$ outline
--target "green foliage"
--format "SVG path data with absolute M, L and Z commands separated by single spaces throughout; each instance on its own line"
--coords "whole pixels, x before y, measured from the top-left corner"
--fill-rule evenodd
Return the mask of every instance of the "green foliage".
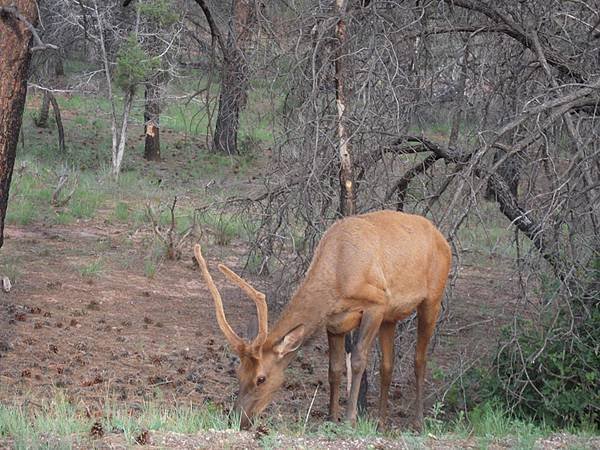
M 237 217 L 227 214 L 216 214 L 204 213 L 199 218 L 201 223 L 211 228 L 214 236 L 215 243 L 221 246 L 229 245 L 231 241 L 242 236 L 247 226 L 247 224 Z
M 130 210 L 128 204 L 124 202 L 118 202 L 115 206 L 114 215 L 117 220 L 121 222 L 126 222 L 129 220 L 130 214 Z
M 142 83 L 153 75 L 157 70 L 160 64 L 159 58 L 149 57 L 139 43 L 136 34 L 130 34 L 123 45 L 119 49 L 117 54 L 115 76 L 116 84 L 124 91 L 129 91 L 134 89 L 138 84 Z
M 316 434 L 332 438 L 341 438 L 358 437 L 362 438 L 369 437 L 373 437 L 379 435 L 378 429 L 378 424 L 377 420 L 369 417 L 359 416 L 354 427 L 347 423 L 342 423 L 324 422 L 319 425 L 316 431 Z
M 7 214 L 6 222 L 10 224 L 14 224 L 22 226 L 28 225 L 32 223 L 37 217 L 37 210 L 34 204 L 28 199 L 25 199 L 17 203 L 13 201 L 13 202 L 9 204 L 9 208 Z
M 179 17 L 177 13 L 177 8 L 168 0 L 150 0 L 143 2 L 138 2 L 137 6 L 141 16 L 152 22 L 155 22 L 160 28 L 166 28 L 178 21 Z
M 39 444 L 44 436 L 51 435 L 56 438 L 67 438 L 71 440 L 74 433 L 85 435 L 91 425 L 89 419 L 84 419 L 77 411 L 75 406 L 67 401 L 62 394 L 49 402 L 42 399 L 35 413 L 21 406 L 11 406 L 0 404 L 0 437 L 14 439 L 14 448 L 40 448 Z M 55 439 L 53 448 L 70 448 L 69 442 Z
M 600 311 L 597 300 L 594 305 L 573 305 L 569 308 L 565 307 L 537 323 L 518 319 L 516 336 L 504 329 L 504 338 L 494 363 L 494 376 L 487 379 L 484 385 L 487 396 L 500 399 L 522 417 L 559 426 L 584 426 L 598 424 L 600 418 L 597 407 L 600 403 L 600 392 L 598 388 L 600 381 Z
M 89 264 L 80 268 L 80 274 L 84 277 L 93 277 L 98 275 L 101 271 L 103 267 L 103 263 L 101 259 L 97 259 Z
M 82 188 L 78 188 L 75 192 L 69 203 L 69 209 L 71 214 L 75 217 L 81 219 L 89 219 L 93 218 L 102 201 L 102 197 L 100 193 L 91 189 Z

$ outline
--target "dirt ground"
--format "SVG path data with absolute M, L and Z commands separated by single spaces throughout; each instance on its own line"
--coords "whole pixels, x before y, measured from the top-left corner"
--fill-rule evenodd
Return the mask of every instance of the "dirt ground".
M 135 410 L 143 400 L 154 399 L 181 404 L 211 402 L 229 408 L 237 386 L 235 371 L 236 359 L 226 345 L 215 320 L 212 300 L 192 260 L 191 248 L 187 249 L 181 261 L 163 263 L 153 280 L 143 275 L 142 259 L 147 235 L 121 227 L 91 221 L 65 226 L 34 226 L 27 228 L 8 227 L 0 261 L 18 272 L 11 291 L 0 295 L 0 402 L 14 402 L 22 398 L 49 398 L 60 388 L 71 399 L 80 402 L 92 416 L 100 416 L 108 398 Z M 427 379 L 428 409 L 443 394 L 440 376 L 432 377 L 432 370 L 439 375 L 454 372 L 477 362 L 475 356 L 485 354 L 482 349 L 494 344 L 495 330 L 512 317 L 517 306 L 511 297 L 509 274 L 491 265 L 462 267 L 452 291 L 452 301 L 445 321 L 441 324 L 431 357 Z M 310 415 L 315 421 L 326 418 L 328 397 L 326 339 L 324 333 L 304 347 L 289 369 L 286 382 L 266 414 L 293 420 L 305 414 L 315 396 Z M 412 349 L 408 348 L 396 371 L 391 390 L 391 426 L 403 428 L 409 420 L 413 398 Z M 216 277 L 222 293 L 228 318 L 236 330 L 245 330 L 248 318 L 255 313 L 254 305 L 235 288 Z M 226 252 L 225 262 L 238 271 L 242 256 L 234 246 L 218 252 Z M 377 367 L 373 367 L 368 403 L 373 411 L 377 395 Z M 84 276 L 80 269 L 99 259 L 103 262 L 97 274 Z M 209 265 L 214 269 L 217 261 L 208 257 Z

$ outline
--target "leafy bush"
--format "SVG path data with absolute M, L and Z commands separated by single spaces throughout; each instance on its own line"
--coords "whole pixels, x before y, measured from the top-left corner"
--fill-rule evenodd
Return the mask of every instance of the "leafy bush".
M 559 426 L 578 426 L 585 425 L 597 427 L 600 420 L 600 313 L 598 293 L 593 287 L 595 283 L 590 283 L 595 294 L 582 296 L 585 300 L 567 302 L 538 322 L 519 320 L 512 333 L 504 329 L 503 339 L 493 367 L 496 377 L 488 377 L 484 384 L 485 395 L 499 399 L 512 408 L 520 416 Z
M 148 56 L 140 44 L 135 34 L 130 34 L 123 45 L 119 49 L 117 56 L 115 76 L 117 84 L 124 92 L 135 88 L 135 86 L 145 81 L 156 72 L 160 64 L 160 62 L 158 58 Z
M 153 0 L 146 2 L 138 2 L 137 7 L 141 15 L 151 21 L 157 24 L 159 27 L 164 28 L 171 26 L 179 19 L 179 15 L 172 5 L 170 1 L 166 0 Z

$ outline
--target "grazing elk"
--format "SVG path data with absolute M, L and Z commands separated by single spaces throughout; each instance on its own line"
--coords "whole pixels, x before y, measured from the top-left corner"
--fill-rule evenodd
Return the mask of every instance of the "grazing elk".
M 340 382 L 345 365 L 344 335 L 359 326 L 359 337 L 351 355 L 351 389 L 345 418 L 352 423 L 356 421 L 359 386 L 375 336 L 379 333 L 381 351 L 380 424 L 386 424 L 388 393 L 394 363 L 394 337 L 396 323 L 417 310 L 418 324 L 415 363 L 416 389 L 416 407 L 415 426 L 420 427 L 423 419 L 423 392 L 427 347 L 435 327 L 451 262 L 451 251 L 445 239 L 432 223 L 423 217 L 390 211 L 380 211 L 346 218 L 331 226 L 321 239 L 305 278 L 270 331 L 268 327 L 268 313 L 265 295 L 254 288 L 224 265 L 217 266 L 223 274 L 242 289 L 256 304 L 258 319 L 258 333 L 252 342 L 245 341 L 234 332 L 226 320 L 220 295 L 203 259 L 199 244 L 194 247 L 195 255 L 214 300 L 218 324 L 233 349 L 241 358 L 237 372 L 240 386 L 235 408 L 241 415 L 243 429 L 250 426 L 250 420 L 264 409 L 284 380 L 284 371 L 303 342 L 319 329 L 326 328 L 329 345 L 330 419 L 339 421 Z

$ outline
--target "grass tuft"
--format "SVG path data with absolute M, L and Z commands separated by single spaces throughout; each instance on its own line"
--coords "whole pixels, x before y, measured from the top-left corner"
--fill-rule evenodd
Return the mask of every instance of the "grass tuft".
M 97 276 L 101 272 L 103 268 L 103 261 L 99 258 L 89 264 L 84 266 L 80 268 L 79 272 L 80 272 L 81 276 L 86 277 L 93 277 Z

